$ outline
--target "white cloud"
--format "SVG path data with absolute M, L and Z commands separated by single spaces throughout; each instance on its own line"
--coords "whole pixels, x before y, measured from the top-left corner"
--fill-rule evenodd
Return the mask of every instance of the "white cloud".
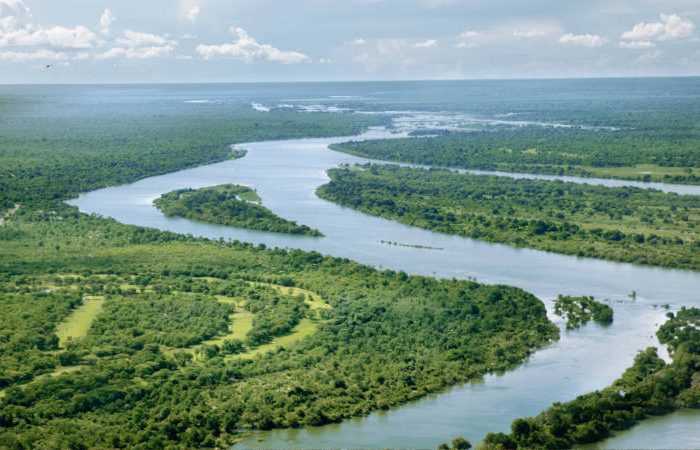
M 181 0 L 180 2 L 179 9 L 181 17 L 182 17 L 192 23 L 195 23 L 198 17 L 202 10 L 200 5 L 197 0 Z
M 78 49 L 91 48 L 99 42 L 97 35 L 87 28 L 83 26 L 78 26 L 71 28 L 61 26 L 57 26 L 50 28 L 44 28 L 32 25 L 21 28 L 0 31 L 0 47 L 18 46 L 49 46 L 59 48 L 71 48 Z
M 31 12 L 22 0 L 0 0 L 0 47 L 33 47 L 46 46 L 64 49 L 64 48 L 83 49 L 92 47 L 100 42 L 97 35 L 84 26 L 76 26 L 71 28 L 63 26 L 45 27 L 33 24 Z M 35 52 L 23 52 L 29 54 L 39 54 Z
M 189 9 L 186 14 L 187 19 L 191 22 L 195 22 L 198 15 L 200 14 L 201 10 L 199 6 L 195 5 L 190 8 Z
M 105 9 L 102 14 L 99 21 L 100 29 L 103 34 L 109 34 L 111 25 L 115 22 L 116 18 L 110 9 Z
M 630 30 L 625 32 L 621 35 L 621 39 L 625 40 L 642 41 L 654 40 L 665 41 L 687 38 L 693 36 L 694 24 L 690 21 L 675 14 L 668 15 L 666 14 L 660 14 L 661 21 L 648 23 L 642 22 L 638 23 Z
M 264 60 L 286 64 L 291 64 L 311 61 L 309 57 L 302 53 L 294 51 L 282 51 L 268 44 L 260 44 L 253 38 L 241 27 L 231 28 L 232 33 L 237 36 L 237 40 L 232 43 L 217 45 L 207 45 L 201 44 L 196 49 L 197 53 L 206 59 L 211 59 L 217 57 L 231 57 L 236 58 L 248 63 L 258 60 Z
M 417 48 L 432 48 L 437 46 L 437 40 L 433 39 L 429 39 L 424 41 L 416 43 L 414 46 Z
M 18 62 L 38 60 L 52 60 L 57 61 L 124 58 L 129 59 L 145 59 L 168 56 L 173 52 L 178 43 L 162 36 L 128 30 L 109 43 L 116 46 L 96 54 L 98 48 L 105 46 L 106 42 L 90 29 L 84 26 L 67 27 L 63 26 L 46 27 L 31 23 L 31 14 L 21 0 L 0 0 L 0 14 L 23 13 L 22 21 L 8 15 L 0 17 L 0 47 L 14 47 L 10 50 L 0 52 L 0 60 Z M 116 18 L 109 9 L 105 9 L 101 15 L 99 23 L 100 32 L 107 35 Z
M 400 55 L 408 44 L 407 40 L 396 38 L 387 38 L 385 39 L 380 39 L 376 41 L 377 52 L 382 55 Z
M 116 39 L 117 44 L 124 47 L 153 46 L 163 46 L 167 45 L 174 46 L 176 43 L 165 38 L 154 34 L 129 30 L 124 31 L 122 36 Z
M 53 60 L 57 61 L 62 60 L 68 60 L 69 56 L 65 53 L 42 49 L 28 52 L 16 51 L 0 51 L 0 60 L 2 61 L 23 62 L 39 60 Z
M 648 64 L 653 64 L 657 63 L 660 58 L 661 58 L 663 54 L 660 50 L 656 49 L 639 56 L 636 61 L 637 63 L 645 65 Z
M 631 49 L 646 49 L 655 47 L 657 45 L 652 41 L 622 41 L 618 43 L 620 48 Z
M 357 46 L 366 44 L 366 40 L 362 38 L 356 38 L 352 40 L 345 43 L 345 45 L 353 46 Z
M 512 34 L 514 37 L 521 38 L 532 38 L 543 37 L 549 34 L 549 30 L 539 29 L 529 29 L 525 30 L 514 30 Z
M 568 33 L 563 35 L 559 39 L 559 43 L 566 44 L 572 44 L 579 45 L 591 48 L 599 47 L 605 44 L 605 39 L 599 35 L 591 34 L 579 34 L 579 35 Z
M 460 34 L 458 38 L 462 41 L 457 44 L 457 48 L 473 48 L 477 46 L 481 41 L 484 36 L 483 33 L 476 31 L 466 31 Z
M 164 46 L 130 47 L 116 47 L 96 55 L 96 59 L 115 59 L 119 58 L 132 59 L 150 59 L 168 56 L 173 51 L 175 47 L 171 45 L 166 45 Z

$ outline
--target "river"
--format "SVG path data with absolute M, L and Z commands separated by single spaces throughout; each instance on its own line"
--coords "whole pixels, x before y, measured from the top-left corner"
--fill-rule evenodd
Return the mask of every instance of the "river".
M 659 305 L 668 304 L 672 310 L 684 305 L 700 306 L 700 273 L 640 266 L 517 248 L 423 230 L 368 215 L 321 200 L 314 194 L 317 187 L 329 181 L 325 171 L 341 164 L 363 163 L 368 160 L 329 150 L 328 146 L 350 138 L 328 138 L 262 142 L 237 145 L 248 150 L 246 157 L 144 179 L 131 184 L 107 188 L 84 194 L 70 202 L 82 211 L 112 217 L 120 222 L 204 237 L 234 239 L 277 247 L 298 248 L 351 259 L 375 266 L 417 274 L 513 285 L 526 289 L 544 300 L 551 314 L 551 302 L 558 294 L 589 295 L 610 301 L 615 311 L 615 322 L 606 328 L 593 323 L 575 331 L 563 331 L 561 340 L 540 351 L 515 370 L 486 376 L 482 382 L 466 384 L 386 412 L 322 427 L 251 433 L 238 447 L 310 448 L 329 447 L 431 447 L 460 435 L 476 443 L 489 431 L 507 431 L 513 418 L 535 415 L 553 402 L 570 400 L 578 395 L 607 386 L 631 364 L 637 351 L 658 343 L 653 335 L 667 311 Z M 282 235 L 206 224 L 178 218 L 167 218 L 151 204 L 161 194 L 180 188 L 197 188 L 225 183 L 238 183 L 254 187 L 267 207 L 282 217 L 319 229 L 326 236 L 321 238 Z M 687 413 L 663 419 L 675 423 L 673 441 L 657 441 L 661 446 L 698 447 L 696 426 L 700 414 Z M 622 435 L 625 446 L 649 446 L 656 422 L 647 422 Z M 396 137 L 381 129 L 372 129 L 355 139 L 374 139 Z M 568 180 L 620 185 L 639 183 L 566 177 Z M 700 187 L 672 186 L 666 190 L 684 193 L 700 193 Z M 384 240 L 434 249 L 382 244 Z M 561 327 L 561 319 L 551 317 Z M 629 296 L 635 290 L 636 300 Z

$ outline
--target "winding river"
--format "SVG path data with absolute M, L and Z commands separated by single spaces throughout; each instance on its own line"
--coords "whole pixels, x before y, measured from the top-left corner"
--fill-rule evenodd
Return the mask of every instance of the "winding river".
M 482 382 L 466 384 L 388 411 L 328 426 L 254 433 L 246 437 L 237 447 L 310 448 L 431 447 L 460 435 L 477 442 L 489 431 L 507 431 L 513 418 L 535 415 L 553 402 L 569 400 L 583 393 L 607 386 L 630 365 L 637 351 L 658 343 L 653 336 L 667 311 L 658 305 L 669 304 L 672 310 L 684 305 L 699 305 L 700 273 L 653 268 L 516 248 L 432 232 L 377 218 L 321 200 L 315 194 L 315 189 L 329 180 L 325 171 L 341 164 L 363 163 L 368 160 L 328 150 L 328 145 L 348 140 L 349 137 L 262 142 L 239 145 L 249 151 L 246 157 L 141 180 L 137 182 L 87 193 L 70 202 L 82 211 L 115 218 L 121 222 L 211 238 L 235 239 L 277 247 L 298 248 L 351 259 L 378 267 L 437 277 L 474 278 L 482 282 L 520 286 L 543 299 L 551 311 L 551 300 L 559 294 L 592 295 L 599 299 L 609 299 L 615 310 L 615 322 L 607 328 L 592 324 L 575 331 L 562 331 L 562 340 L 540 351 L 515 370 L 486 376 Z M 164 217 L 151 203 L 162 194 L 179 188 L 196 188 L 234 182 L 255 187 L 264 204 L 279 215 L 324 232 L 325 238 L 291 236 L 204 224 L 184 219 Z M 700 413 L 684 412 L 646 422 L 602 445 L 625 446 L 700 447 L 697 429 Z M 616 185 L 650 185 L 640 183 L 565 177 L 570 181 Z M 700 186 L 661 186 L 664 190 L 686 194 L 700 194 Z M 381 129 L 373 129 L 354 139 L 373 139 L 396 137 Z M 660 428 L 673 430 L 673 436 L 653 441 Z M 382 240 L 436 248 L 431 249 L 383 244 Z M 628 295 L 635 290 L 636 300 Z

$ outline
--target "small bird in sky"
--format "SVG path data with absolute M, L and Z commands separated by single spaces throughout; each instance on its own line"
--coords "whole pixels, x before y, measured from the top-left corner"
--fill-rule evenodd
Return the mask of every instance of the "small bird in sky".
M 45 67 L 45 69 L 49 69 L 53 67 L 53 65 L 51 64 L 47 64 Z

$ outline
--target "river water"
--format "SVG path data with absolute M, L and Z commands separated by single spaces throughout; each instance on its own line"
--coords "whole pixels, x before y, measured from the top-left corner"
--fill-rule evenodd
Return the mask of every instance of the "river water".
M 700 305 L 697 294 L 700 287 L 700 273 L 644 267 L 517 248 L 431 232 L 371 216 L 321 200 L 315 194 L 315 189 L 329 180 L 325 171 L 341 164 L 363 163 L 367 160 L 329 150 L 327 146 L 349 138 L 328 138 L 250 143 L 237 146 L 249 150 L 246 157 L 141 180 L 137 182 L 87 193 L 70 202 L 82 211 L 114 218 L 121 222 L 211 238 L 235 239 L 276 247 L 299 248 L 347 258 L 378 267 L 437 277 L 472 278 L 482 282 L 520 286 L 543 299 L 551 312 L 551 302 L 558 294 L 589 295 L 610 301 L 615 311 L 615 322 L 607 328 L 592 324 L 575 331 L 562 331 L 562 340 L 540 351 L 515 370 L 486 376 L 482 382 L 466 384 L 388 411 L 328 426 L 254 433 L 245 438 L 238 447 L 310 448 L 329 447 L 431 447 L 460 435 L 478 443 L 488 431 L 507 431 L 513 418 L 534 415 L 556 401 L 567 401 L 578 395 L 609 385 L 632 361 L 637 351 L 659 343 L 653 337 L 667 310 L 658 305 L 669 304 L 672 310 L 684 305 Z M 319 229 L 326 237 L 318 238 L 267 233 L 199 223 L 186 219 L 164 217 L 151 203 L 161 194 L 180 188 L 197 188 L 225 183 L 238 183 L 254 187 L 267 207 L 282 217 Z M 661 446 L 690 447 L 698 446 L 696 428 L 700 415 L 686 413 L 682 420 L 666 419 L 674 424 L 673 440 L 658 441 Z M 626 440 L 610 442 L 616 445 L 649 447 L 648 434 L 657 432 L 659 422 L 648 422 L 624 434 Z M 396 137 L 383 130 L 374 128 L 358 138 L 371 139 Z M 677 186 L 668 190 L 698 194 L 699 187 Z M 381 240 L 435 248 L 432 249 L 387 245 Z M 612 184 L 637 184 L 617 181 Z M 628 295 L 635 290 L 636 300 Z

